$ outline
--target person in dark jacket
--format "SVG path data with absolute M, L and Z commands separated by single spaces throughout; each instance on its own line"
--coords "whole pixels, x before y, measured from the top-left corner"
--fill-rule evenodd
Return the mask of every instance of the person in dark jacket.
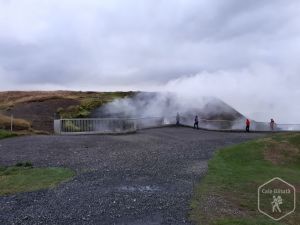
M 198 125 L 199 121 L 198 122 L 198 117 L 196 114 L 194 121 L 194 130 L 195 128 L 199 129 Z
M 275 123 L 274 119 L 271 119 L 270 122 L 270 128 L 273 132 L 275 127 Z
M 246 119 L 246 132 L 250 132 L 250 120 L 248 119 Z
M 179 126 L 180 124 L 180 117 L 179 113 L 177 113 L 176 118 L 176 126 Z

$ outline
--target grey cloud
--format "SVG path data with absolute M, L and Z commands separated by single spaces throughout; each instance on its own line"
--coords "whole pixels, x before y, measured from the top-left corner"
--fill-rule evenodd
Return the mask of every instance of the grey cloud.
M 76 79 L 88 74 L 113 85 L 116 81 L 118 86 L 126 82 L 127 76 L 119 75 L 133 68 L 138 68 L 140 72 L 131 74 L 138 80 L 150 80 L 165 82 L 182 74 L 193 73 L 198 71 L 237 67 L 241 67 L 258 60 L 272 62 L 271 57 L 279 57 L 275 55 L 269 56 L 265 45 L 269 38 L 273 38 L 289 19 L 289 9 L 293 1 L 245 1 L 233 0 L 220 2 L 216 1 L 131 1 L 114 1 L 111 7 L 105 7 L 92 1 L 88 2 L 94 7 L 79 8 L 83 3 L 75 7 L 70 1 L 65 1 L 63 5 L 58 2 L 48 5 L 43 4 L 38 1 L 30 0 L 31 4 L 24 4 L 24 15 L 35 14 L 27 21 L 24 17 L 24 24 L 18 24 L 25 33 L 27 25 L 29 34 L 18 34 L 31 37 L 33 40 L 28 43 L 21 38 L 7 41 L 0 40 L 0 64 L 4 69 L 15 72 L 16 76 L 21 77 L 19 81 L 28 83 L 49 82 L 63 84 L 71 79 L 76 83 Z M 14 13 L 13 6 L 21 3 L 13 1 L 2 1 L 2 6 L 12 5 L 10 14 Z M 14 23 L 20 23 L 19 19 L 15 21 L 12 15 L 6 25 L 18 26 Z M 29 21 L 37 20 L 30 26 Z M 44 13 L 37 13 L 33 10 L 39 10 Z M 232 55 L 233 50 L 238 56 Z M 265 57 L 261 52 L 266 51 Z M 6 33 L 11 32 L 3 28 Z
M 93 0 L 86 1 L 58 0 L 49 1 L 29 0 L 24 1 L 10 0 L 0 0 L 0 89 L 21 89 L 46 85 L 63 88 L 80 88 L 101 90 L 108 86 L 125 89 L 142 89 L 146 86 L 162 86 L 189 75 L 196 74 L 197 80 L 201 80 L 198 74 L 209 74 L 212 78 L 220 75 L 221 70 L 227 74 L 234 71 L 230 79 L 240 81 L 236 71 L 248 71 L 245 76 L 252 77 L 254 81 L 263 71 L 250 72 L 257 65 L 263 65 L 275 71 L 274 79 L 285 77 L 283 85 L 292 87 L 300 71 L 297 60 L 300 53 L 299 39 L 300 41 L 300 2 L 291 0 L 229 0 L 225 1 L 209 0 Z M 298 96 L 295 86 L 291 90 Z M 203 88 L 208 91 L 215 88 Z M 287 89 L 282 90 L 284 96 Z M 218 89 L 225 89 L 221 85 Z M 240 104 L 235 100 L 233 104 Z M 272 77 L 268 72 L 268 78 Z

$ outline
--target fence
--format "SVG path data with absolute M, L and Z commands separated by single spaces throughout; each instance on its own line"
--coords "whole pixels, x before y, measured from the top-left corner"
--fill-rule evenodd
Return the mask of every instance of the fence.
M 81 134 L 112 133 L 125 133 L 132 132 L 136 131 L 137 128 L 135 120 L 113 119 L 62 119 L 60 120 L 55 120 L 54 123 L 54 132 L 58 134 Z
M 273 132 L 274 131 L 300 131 L 300 124 L 274 124 Z M 255 122 L 254 121 L 253 127 L 254 125 L 253 130 L 260 131 L 272 131 L 270 124 L 271 123 Z
M 54 132 L 57 134 L 89 134 L 122 133 L 127 133 L 134 132 L 140 129 L 159 127 L 170 125 L 174 125 L 176 121 L 175 115 L 174 117 L 164 117 L 166 118 L 159 117 L 137 118 L 94 118 L 76 119 L 66 119 L 54 120 Z M 237 120 L 233 121 L 225 120 L 211 120 L 199 119 L 199 128 L 210 130 L 233 131 L 241 131 L 245 129 L 245 120 Z M 269 123 L 259 122 L 252 121 L 250 128 L 251 131 L 300 131 L 300 124 L 275 124 L 274 129 L 272 130 Z M 194 121 L 193 122 L 193 118 L 180 117 L 180 124 L 188 126 L 192 126 Z
M 210 130 L 232 131 L 244 131 L 245 129 L 245 120 L 243 119 L 231 121 L 229 120 L 213 120 L 199 119 L 199 128 Z M 300 124 L 275 124 L 272 130 L 270 124 L 271 123 L 264 122 L 260 122 L 252 121 L 250 127 L 251 132 L 252 131 L 263 132 L 278 131 L 276 132 L 283 131 L 300 131 Z M 190 125 L 194 123 L 191 119 L 183 118 L 182 124 L 191 126 Z
M 71 119 L 66 119 L 54 120 L 54 132 L 57 134 L 89 134 L 122 133 L 127 133 L 134 132 L 139 129 L 158 127 L 164 126 L 173 123 L 174 119 L 172 118 L 150 117 L 148 118 L 101 118 L 103 119 L 97 118 Z

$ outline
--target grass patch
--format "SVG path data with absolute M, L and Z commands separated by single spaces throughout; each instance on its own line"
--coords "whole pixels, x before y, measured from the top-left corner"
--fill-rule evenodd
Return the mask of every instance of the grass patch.
M 0 130 L 0 139 L 9 138 L 9 137 L 13 137 L 17 136 L 17 134 L 9 131 L 4 130 Z
M 26 130 L 30 129 L 31 125 L 30 122 L 29 122 L 26 120 L 18 118 L 14 118 L 13 121 L 13 129 L 16 130 Z M 0 114 L 0 128 L 6 129 L 10 129 L 11 127 L 11 117 Z
M 6 111 L 21 103 L 40 102 L 47 102 L 48 100 L 59 99 L 68 99 L 77 100 L 79 103 L 79 105 L 74 105 L 67 108 L 58 107 L 56 110 L 63 118 L 74 118 L 87 117 L 93 109 L 94 109 L 117 98 L 122 98 L 134 95 L 137 92 L 101 92 L 63 91 L 11 91 L 7 92 L 0 92 L 0 110 Z M 1 116 L 0 121 L 1 123 Z
M 281 224 L 277 222 L 264 219 L 220 219 L 222 220 L 218 220 L 213 224 L 216 225 L 279 225 Z
M 254 224 L 264 225 L 273 224 L 287 224 L 296 225 L 300 220 L 300 214 L 295 213 L 276 223 L 259 213 L 257 209 L 257 191 L 258 187 L 267 181 L 275 177 L 280 177 L 297 187 L 299 191 L 300 183 L 300 133 L 286 134 L 274 135 L 266 138 L 237 145 L 218 151 L 209 163 L 208 173 L 198 186 L 196 187 L 194 197 L 191 203 L 192 210 L 191 217 L 197 224 L 211 224 L 216 225 L 239 224 L 243 225 Z M 297 208 L 300 207 L 299 192 L 297 197 Z
M 64 168 L 33 168 L 31 162 L 27 162 L 23 163 L 19 163 L 15 166 L 9 167 L 0 167 L 0 196 L 13 194 L 21 192 L 27 192 L 54 187 L 63 181 L 68 180 L 74 176 L 74 172 L 72 170 Z
M 131 96 L 135 93 L 133 92 L 79 92 L 72 98 L 80 101 L 80 104 L 78 105 L 71 106 L 67 108 L 61 108 L 57 109 L 57 111 L 62 118 L 84 118 L 89 117 L 90 113 L 95 109 L 103 105 L 116 99 Z

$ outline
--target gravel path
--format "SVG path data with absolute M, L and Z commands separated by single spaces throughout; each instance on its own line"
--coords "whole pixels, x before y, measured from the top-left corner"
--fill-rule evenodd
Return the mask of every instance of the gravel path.
M 192 224 L 188 221 L 189 203 L 194 183 L 198 182 L 205 173 L 207 168 L 207 162 L 212 156 L 216 149 L 222 147 L 262 136 L 263 135 L 252 133 L 248 134 L 244 133 L 212 132 L 182 128 L 169 127 L 143 130 L 135 134 L 114 136 L 107 135 L 73 136 L 29 136 L 0 140 L 0 165 L 11 165 L 21 161 L 31 161 L 36 166 L 62 166 L 72 168 L 77 172 L 77 176 L 71 181 L 64 183 L 53 189 L 27 193 L 22 193 L 12 196 L 0 197 L 0 224 L 64 224 L 110 224 L 150 225 L 163 224 Z

